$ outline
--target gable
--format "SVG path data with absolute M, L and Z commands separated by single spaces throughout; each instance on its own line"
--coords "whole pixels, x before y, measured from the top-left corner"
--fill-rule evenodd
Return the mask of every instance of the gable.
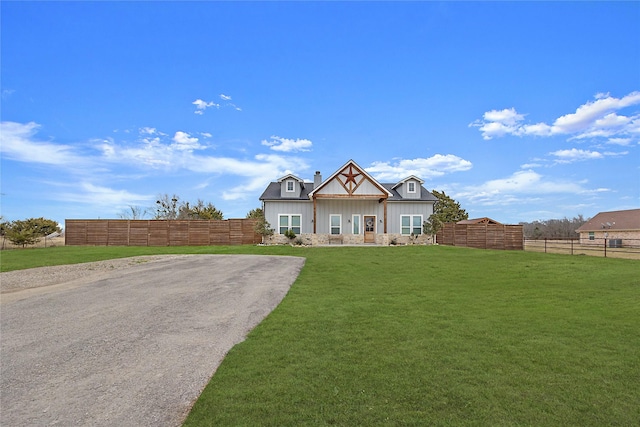
M 310 193 L 310 197 L 324 197 L 347 198 L 351 197 L 356 198 L 389 198 L 392 194 L 384 186 L 379 183 L 367 173 L 352 160 L 351 160 L 343 166 Z
M 402 198 L 411 199 L 421 199 L 421 186 L 424 182 L 423 180 L 413 175 L 412 175 L 395 184 L 392 189 L 398 192 Z
M 277 180 L 280 185 L 280 198 L 299 198 L 303 191 L 305 186 L 303 180 L 292 174 L 289 174 Z

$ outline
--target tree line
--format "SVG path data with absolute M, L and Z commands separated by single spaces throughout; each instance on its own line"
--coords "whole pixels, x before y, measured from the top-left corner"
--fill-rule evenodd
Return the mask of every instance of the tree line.
M 521 222 L 518 224 L 523 225 L 523 232 L 525 237 L 531 239 L 574 239 L 578 237 L 576 230 L 588 221 L 581 214 L 571 219 L 565 217 L 561 219 L 552 219 L 540 221 L 537 220 L 532 222 Z
M 224 216 L 223 212 L 215 207 L 211 202 L 205 202 L 199 198 L 194 204 L 187 201 L 181 201 L 179 196 L 174 194 L 171 196 L 164 194 L 158 196 L 154 206 L 145 208 L 138 206 L 130 206 L 118 214 L 118 218 L 135 220 L 147 218 L 172 220 L 177 219 L 183 220 L 192 219 L 215 220 L 223 220 Z M 256 208 L 247 213 L 246 218 L 259 218 L 263 216 L 262 209 Z

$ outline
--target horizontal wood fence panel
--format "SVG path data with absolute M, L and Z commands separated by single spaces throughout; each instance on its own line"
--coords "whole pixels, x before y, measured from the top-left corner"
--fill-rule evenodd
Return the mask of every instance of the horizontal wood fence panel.
M 149 246 L 149 221 L 143 220 L 130 220 L 129 223 L 129 245 L 134 246 Z
M 437 243 L 445 245 L 470 247 L 482 249 L 513 250 L 524 250 L 524 244 L 523 225 L 485 224 L 467 224 L 445 223 L 443 227 L 437 234 L 436 239 Z
M 254 229 L 257 219 L 232 219 L 230 220 L 65 220 L 65 245 L 74 246 L 193 246 L 255 244 L 261 242 L 261 236 L 255 233 Z

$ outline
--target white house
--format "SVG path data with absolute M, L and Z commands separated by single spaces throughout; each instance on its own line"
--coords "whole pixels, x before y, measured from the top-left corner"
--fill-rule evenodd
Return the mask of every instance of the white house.
M 396 183 L 380 183 L 353 161 L 349 161 L 323 181 L 320 171 L 315 174 L 313 182 L 307 182 L 293 175 L 287 175 L 269 184 L 260 198 L 265 218 L 276 231 L 268 243 L 284 243 L 289 240 L 283 234 L 289 229 L 306 244 L 370 244 L 387 245 L 393 243 L 399 244 L 412 242 L 429 243 L 431 236 L 423 235 L 422 226 L 432 213 L 437 198 L 423 187 L 424 180 L 412 175 Z

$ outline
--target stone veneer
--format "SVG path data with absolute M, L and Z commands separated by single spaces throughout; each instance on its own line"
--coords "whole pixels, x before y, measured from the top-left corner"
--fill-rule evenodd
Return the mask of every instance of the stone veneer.
M 338 235 L 304 233 L 297 236 L 295 239 L 291 240 L 283 235 L 275 234 L 264 239 L 264 243 L 269 245 L 288 244 L 295 243 L 299 238 L 303 245 L 315 246 L 320 245 L 365 245 L 364 240 L 364 235 L 354 235 L 352 234 Z M 418 236 L 413 238 L 409 236 L 397 234 L 376 234 L 375 245 L 384 246 L 393 245 L 409 245 L 413 244 L 426 245 L 434 243 L 432 237 L 424 234 Z

